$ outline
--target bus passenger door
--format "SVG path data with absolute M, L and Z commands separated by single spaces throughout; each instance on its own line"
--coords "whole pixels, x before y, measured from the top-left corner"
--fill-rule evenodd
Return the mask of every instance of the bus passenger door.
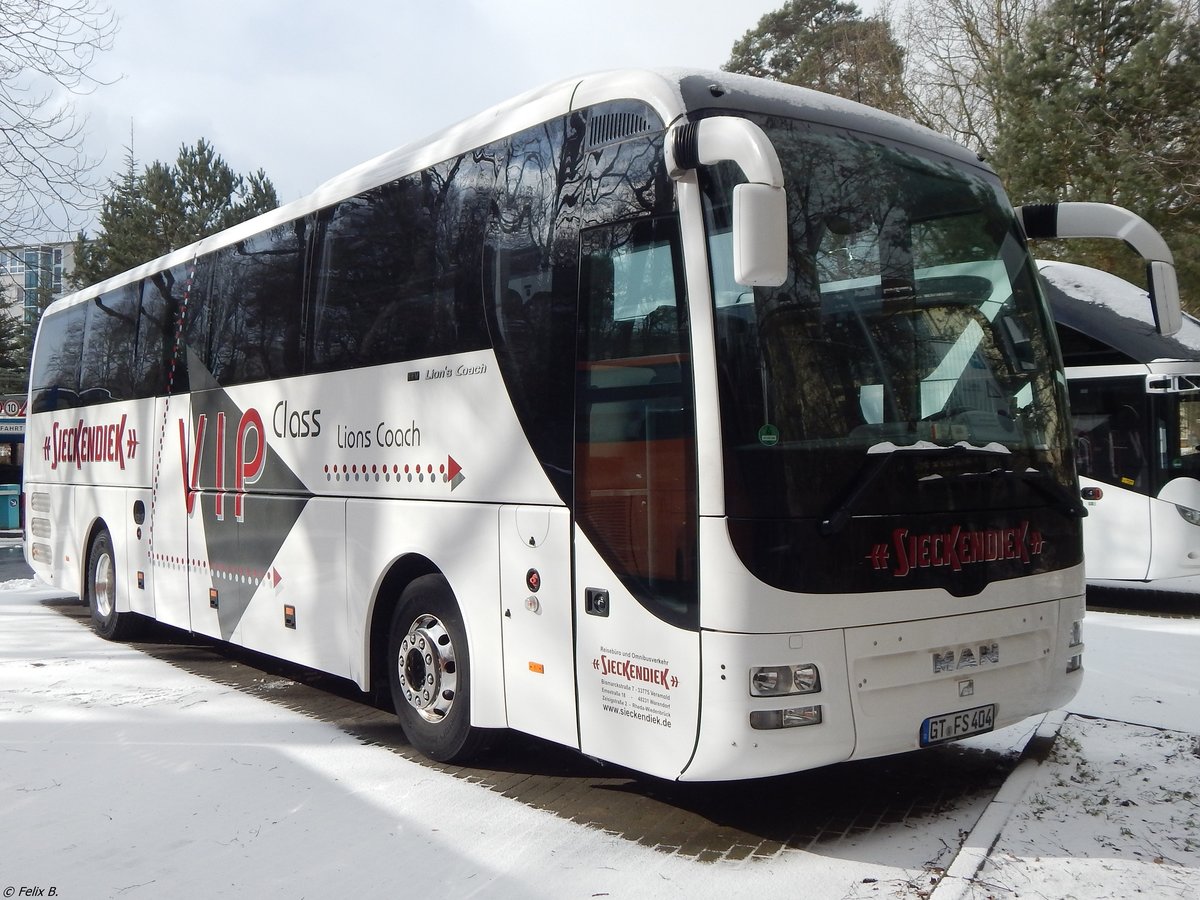
M 1151 559 L 1151 481 L 1152 443 L 1144 376 L 1124 378 L 1071 379 L 1069 387 L 1077 469 L 1088 515 L 1084 522 L 1085 575 L 1088 579 L 1145 580 Z
M 570 517 L 566 508 L 535 506 L 505 506 L 500 509 L 500 537 L 502 625 L 507 716 L 509 727 L 566 745 L 578 747 L 574 671 L 571 568 Z
M 155 478 L 149 513 L 150 522 L 148 548 L 155 617 L 159 622 L 185 629 L 191 630 L 189 599 L 189 507 L 195 504 L 195 495 L 190 493 L 192 469 L 189 463 L 194 455 L 190 396 L 181 395 L 157 399 L 156 404 L 156 422 L 160 423 L 153 434 L 154 448 Z
M 574 461 L 576 646 L 581 751 L 665 778 L 678 778 L 691 759 L 700 719 L 696 444 L 688 326 L 676 221 L 667 217 L 591 229 L 582 233 Z

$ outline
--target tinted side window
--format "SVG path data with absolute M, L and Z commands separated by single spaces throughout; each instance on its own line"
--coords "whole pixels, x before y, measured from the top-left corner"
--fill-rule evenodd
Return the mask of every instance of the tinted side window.
M 80 365 L 80 406 L 135 398 L 138 387 L 135 383 L 140 300 L 140 283 L 135 283 L 109 292 L 86 303 L 86 326 Z
M 165 308 L 150 282 L 146 281 L 141 284 L 137 293 L 138 302 L 136 348 L 131 376 L 133 397 L 144 398 L 166 393 L 169 358 L 174 346 L 173 322 L 167 320 Z
M 43 316 L 40 323 L 37 350 L 33 363 L 31 379 L 33 413 L 71 408 L 78 405 L 80 357 L 82 353 L 87 311 L 86 305 L 75 305 L 59 312 Z
M 305 222 L 299 219 L 219 250 L 211 257 L 211 280 L 205 283 L 209 333 L 206 361 L 210 372 L 221 386 L 297 375 L 303 372 L 303 316 L 302 297 L 305 239 Z
M 479 349 L 488 345 L 482 318 L 480 263 L 483 233 L 496 165 L 486 150 L 452 160 L 372 190 L 337 205 L 325 214 L 309 365 L 310 373 L 375 365 Z
M 148 277 L 143 286 L 143 308 L 145 315 L 142 327 L 147 331 L 146 351 L 142 361 L 147 368 L 148 378 L 156 367 L 160 374 L 158 391 L 172 395 L 189 391 L 190 369 L 196 369 L 199 377 L 200 365 L 196 350 L 205 343 L 202 333 L 202 323 L 206 321 L 202 304 L 189 294 L 192 277 L 192 266 L 181 264 Z M 155 352 L 160 357 L 157 365 L 151 358 Z M 181 315 L 183 326 L 181 343 L 179 327 Z
M 502 374 L 525 433 L 563 502 L 570 502 L 573 435 L 572 415 L 576 341 L 575 330 L 578 284 L 577 207 L 583 195 L 585 120 L 580 114 L 536 127 L 511 137 L 497 192 L 497 204 L 489 230 L 486 262 L 489 295 L 488 320 Z M 562 221 L 565 207 L 569 221 Z
M 172 272 L 165 272 L 139 283 L 127 285 L 43 319 L 44 333 L 34 365 L 33 378 L 35 412 L 149 397 L 165 393 L 175 330 L 174 312 L 169 313 L 162 292 L 171 295 Z
M 1071 411 L 1078 474 L 1144 494 L 1150 493 L 1149 467 L 1152 455 L 1152 432 L 1150 428 L 1144 378 L 1133 377 L 1089 381 L 1072 380 L 1069 384 Z
M 595 107 L 514 135 L 508 143 L 508 152 L 497 189 L 497 204 L 489 228 L 485 268 L 488 281 L 488 321 L 503 376 L 527 437 L 564 502 L 572 503 L 573 421 L 580 231 L 588 227 L 672 211 L 675 196 L 662 166 L 661 123 L 648 107 L 630 101 Z

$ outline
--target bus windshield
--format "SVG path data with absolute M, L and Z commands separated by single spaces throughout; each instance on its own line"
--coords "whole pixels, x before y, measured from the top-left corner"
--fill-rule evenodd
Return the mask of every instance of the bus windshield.
M 741 173 L 727 163 L 705 168 L 701 175 L 709 240 L 726 467 L 727 514 L 765 518 L 826 517 L 872 468 L 870 461 L 884 453 L 896 458 L 876 488 L 866 492 L 854 514 L 910 513 L 947 504 L 945 490 L 923 502 L 924 484 L 947 475 L 944 458 L 931 472 L 931 457 L 959 457 L 955 475 L 987 472 L 1045 475 L 1059 492 L 1070 485 L 1063 383 L 1045 309 L 1009 205 L 989 173 L 922 151 L 779 118 L 759 120 L 777 150 L 783 168 L 789 220 L 789 275 L 779 288 L 746 288 L 732 279 L 731 195 Z M 1032 486 L 1003 492 L 1009 505 L 1046 504 Z M 980 505 L 995 505 L 997 490 L 973 494 Z M 952 506 L 977 505 L 961 493 Z

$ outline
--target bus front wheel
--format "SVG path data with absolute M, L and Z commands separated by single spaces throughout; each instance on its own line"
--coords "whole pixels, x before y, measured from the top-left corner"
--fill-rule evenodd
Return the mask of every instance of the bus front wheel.
M 441 575 L 427 575 L 416 579 L 404 589 L 392 619 L 388 648 L 389 676 L 392 699 L 404 731 L 413 747 L 428 757 L 443 762 L 464 762 L 484 750 L 487 731 L 470 725 L 470 666 L 466 636 L 460 611 L 446 580 Z
M 119 613 L 116 608 L 117 578 L 115 559 L 111 538 L 107 530 L 102 528 L 93 537 L 89 547 L 85 586 L 86 600 L 90 610 L 94 630 L 108 640 L 123 640 L 132 637 L 136 630 L 136 616 L 131 613 Z

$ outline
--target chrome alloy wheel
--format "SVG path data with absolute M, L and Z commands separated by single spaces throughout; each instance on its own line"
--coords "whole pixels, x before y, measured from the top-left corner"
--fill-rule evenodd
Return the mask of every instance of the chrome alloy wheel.
M 95 600 L 96 610 L 101 618 L 106 618 L 112 614 L 114 608 L 115 574 L 112 555 L 108 552 L 103 552 L 96 558 L 93 571 L 91 589 Z
M 415 620 L 400 646 L 396 662 L 405 700 L 428 722 L 437 724 L 447 716 L 452 708 L 457 689 L 457 667 L 454 646 L 449 633 L 441 621 L 432 615 L 424 614 Z

